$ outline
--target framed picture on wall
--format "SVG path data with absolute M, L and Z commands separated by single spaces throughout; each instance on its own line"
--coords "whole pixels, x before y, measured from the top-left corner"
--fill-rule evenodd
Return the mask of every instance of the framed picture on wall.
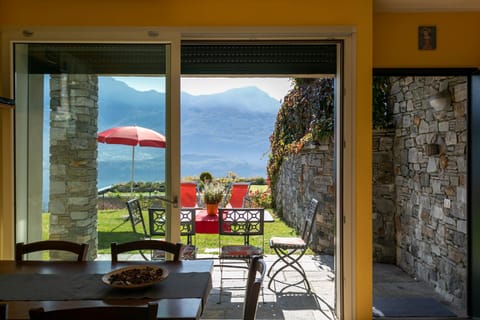
M 418 46 L 419 50 L 435 50 L 436 48 L 436 26 L 419 26 L 418 29 Z

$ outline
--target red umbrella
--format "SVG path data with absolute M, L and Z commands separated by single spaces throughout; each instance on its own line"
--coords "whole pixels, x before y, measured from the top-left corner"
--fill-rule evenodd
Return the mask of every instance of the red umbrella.
M 161 134 L 153 130 L 136 126 L 121 126 L 108 129 L 98 134 L 97 141 L 109 144 L 115 144 L 128 145 L 132 146 L 132 164 L 131 187 L 131 192 L 133 195 L 134 167 L 135 145 L 163 148 L 166 148 L 166 138 Z

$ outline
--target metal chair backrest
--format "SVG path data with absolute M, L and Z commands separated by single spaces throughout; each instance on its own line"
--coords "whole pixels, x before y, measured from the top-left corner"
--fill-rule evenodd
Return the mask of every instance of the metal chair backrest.
M 219 235 L 236 236 L 244 236 L 244 244 L 249 246 L 249 236 L 264 235 L 264 208 L 219 208 Z
M 256 256 L 251 259 L 247 280 L 247 285 L 245 293 L 245 299 L 243 311 L 243 320 L 254 320 L 256 316 L 259 295 L 265 275 L 266 271 L 266 265 L 264 261 L 261 256 Z
M 29 310 L 29 315 L 31 320 L 61 320 L 65 319 L 74 320 L 95 319 L 110 320 L 128 320 L 132 319 L 145 320 L 153 320 L 157 319 L 158 303 L 149 303 L 145 306 L 101 306 L 77 308 L 52 310 L 50 311 L 46 311 L 42 308 L 33 308 Z
M 138 233 L 137 230 L 137 225 L 139 225 L 141 229 L 139 231 L 144 234 L 142 234 L 143 237 L 148 239 L 150 236 L 147 231 L 140 204 L 139 200 L 137 199 L 132 199 L 126 202 L 126 204 L 129 215 L 129 219 L 131 223 L 132 227 L 134 233 Z
M 196 207 L 197 205 L 197 184 L 194 182 L 181 182 L 180 187 L 180 195 L 181 207 Z
M 166 212 L 165 208 L 149 208 L 149 220 L 150 236 L 166 236 Z M 192 244 L 192 238 L 195 234 L 195 218 L 196 208 L 180 208 L 180 234 L 183 236 L 187 236 L 187 244 Z
M 302 238 L 304 242 L 308 245 L 310 241 L 313 228 L 313 227 L 315 223 L 315 218 L 318 206 L 318 200 L 317 200 L 313 198 L 310 202 L 308 207 L 303 230 L 302 233 Z
M 121 243 L 111 243 L 111 258 L 112 262 L 118 262 L 118 254 L 131 251 L 154 250 L 163 251 L 168 252 L 174 255 L 173 261 L 179 261 L 182 247 L 182 243 L 174 243 L 166 241 L 160 240 L 138 240 L 136 241 L 127 242 Z
M 33 242 L 25 244 L 24 242 L 16 243 L 15 248 L 15 261 L 22 261 L 24 255 L 29 253 L 41 251 L 61 251 L 70 252 L 76 255 L 76 261 L 85 261 L 87 257 L 88 249 L 88 244 L 82 243 L 82 244 L 74 242 L 62 240 L 46 240 L 42 241 Z

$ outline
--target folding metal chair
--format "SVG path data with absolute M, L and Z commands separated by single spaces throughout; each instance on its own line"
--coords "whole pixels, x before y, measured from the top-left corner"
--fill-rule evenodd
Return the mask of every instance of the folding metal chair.
M 275 291 L 271 289 L 271 284 L 279 273 L 288 267 L 290 267 L 297 271 L 301 276 L 301 280 L 294 283 L 285 283 L 284 281 L 276 280 L 286 284 L 288 287 L 297 285 L 305 281 L 309 293 L 311 290 L 305 271 L 299 262 L 300 260 L 307 250 L 311 240 L 311 236 L 318 206 L 318 202 L 316 199 L 312 199 L 309 204 L 301 237 L 272 237 L 270 240 L 270 247 L 274 250 L 278 257 L 276 261 L 271 266 L 267 274 L 270 278 L 268 285 L 268 289 Z M 270 275 L 275 268 L 280 263 L 284 263 L 271 276 Z
M 220 304 L 223 291 L 223 279 L 224 281 L 223 270 L 224 267 L 231 267 L 248 269 L 252 258 L 259 255 L 263 255 L 264 231 L 264 208 L 219 208 L 219 263 L 221 279 L 220 280 L 220 289 L 219 302 Z M 250 244 L 250 236 L 261 236 L 262 247 L 258 247 Z M 233 242 L 232 236 L 241 237 L 234 244 L 230 244 Z M 226 245 L 224 237 L 228 237 L 230 240 Z M 236 265 L 230 262 L 226 263 L 227 260 L 233 261 L 237 261 Z

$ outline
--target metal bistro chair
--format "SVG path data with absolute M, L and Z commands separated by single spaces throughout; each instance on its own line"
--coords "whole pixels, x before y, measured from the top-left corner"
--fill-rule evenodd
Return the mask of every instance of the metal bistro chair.
M 157 319 L 158 303 L 149 303 L 145 306 L 104 306 L 86 307 L 65 309 L 61 309 L 46 311 L 42 308 L 33 308 L 29 310 L 29 316 L 31 320 L 62 320 L 66 319 L 73 320 L 98 319 L 107 320 L 128 320 L 132 319 L 145 320 L 153 320 Z
M 196 258 L 196 247 L 194 243 L 195 229 L 195 218 L 196 208 L 180 208 L 180 232 L 181 236 L 186 236 L 187 240 L 186 245 L 182 246 L 181 258 L 188 260 Z M 165 208 L 148 208 L 149 216 L 149 220 L 150 236 L 166 236 L 166 212 Z
M 307 279 L 306 273 L 299 261 L 307 250 L 310 243 L 313 226 L 315 223 L 315 219 L 318 205 L 318 201 L 316 199 L 312 199 L 309 204 L 301 237 L 272 237 L 270 240 L 270 247 L 274 250 L 278 257 L 276 261 L 271 266 L 267 274 L 270 278 L 268 285 L 268 289 L 275 291 L 271 289 L 271 284 L 279 273 L 286 268 L 290 267 L 297 271 L 301 276 L 301 280 L 295 283 L 286 283 L 288 287 L 297 285 L 305 281 L 309 293 L 312 290 Z M 272 276 L 270 275 L 279 262 L 284 264 L 274 272 Z M 277 280 L 283 283 L 283 281 Z
M 219 263 L 221 279 L 220 280 L 220 287 L 219 302 L 220 304 L 223 291 L 223 279 L 224 281 L 223 270 L 224 267 L 231 267 L 248 269 L 251 261 L 254 256 L 263 255 L 264 231 L 264 208 L 220 208 L 219 211 Z M 262 247 L 253 246 L 250 242 L 250 236 L 261 236 Z M 232 240 L 232 235 L 243 238 L 234 244 L 225 243 L 224 237 Z M 237 260 L 236 264 L 231 262 L 227 263 L 228 260 L 233 261 Z M 237 262 L 246 263 L 245 266 Z
M 41 241 L 33 242 L 26 244 L 22 242 L 16 243 L 15 248 L 15 261 L 22 261 L 25 254 L 41 251 L 63 251 L 72 253 L 76 256 L 76 261 L 85 261 L 87 256 L 88 250 L 88 244 L 82 243 L 82 244 L 74 242 L 62 240 L 45 240 Z
M 141 207 L 138 199 L 131 199 L 126 203 L 129 214 L 129 219 L 131 223 L 134 233 L 139 234 L 143 240 L 152 240 L 159 241 L 164 239 L 152 239 L 152 236 L 165 236 L 165 226 L 166 220 L 164 208 L 152 208 L 152 214 L 149 208 L 149 223 L 150 231 L 155 231 L 150 233 L 147 230 Z M 145 255 L 144 251 L 140 250 L 141 256 L 146 260 L 163 260 L 165 257 L 163 251 L 154 250 L 150 252 L 150 258 Z M 187 259 L 195 255 L 192 252 L 192 245 L 188 244 L 186 246 L 182 246 L 181 253 L 182 258 Z M 195 218 L 194 213 L 191 216 L 191 210 L 182 210 L 182 216 L 184 213 L 186 220 L 189 215 L 193 219 L 190 228 L 190 232 L 195 232 L 194 225 Z M 140 228 L 140 233 L 136 229 Z
M 140 235 L 140 239 L 146 240 L 151 238 L 147 231 L 147 230 L 143 216 L 142 210 L 138 199 L 132 199 L 126 202 L 129 215 L 129 220 L 131 223 L 132 229 L 135 234 Z M 150 260 L 141 250 L 140 252 L 141 256 L 146 260 Z M 140 233 L 136 230 L 138 226 L 140 229 Z M 152 251 L 151 257 L 152 259 L 154 255 Z

